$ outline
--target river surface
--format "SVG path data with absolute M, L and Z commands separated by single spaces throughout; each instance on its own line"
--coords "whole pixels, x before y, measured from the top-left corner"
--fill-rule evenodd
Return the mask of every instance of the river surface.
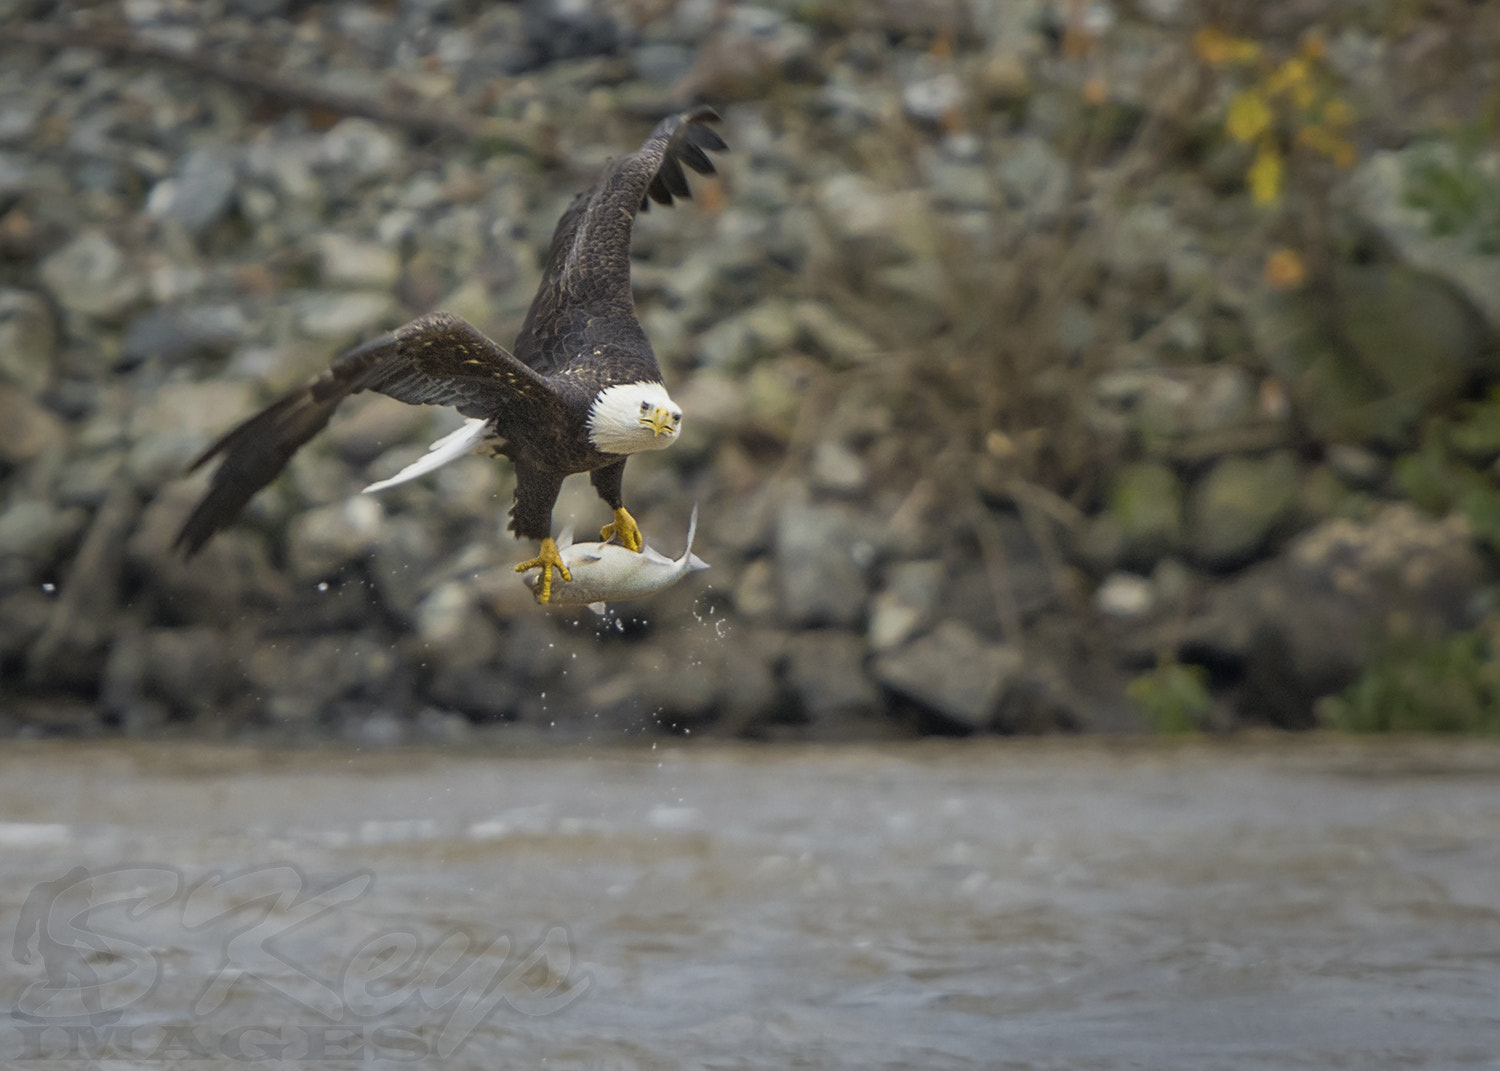
M 887 747 L 665 747 L 612 751 L 284 751 L 189 744 L 10 744 L 0 763 L 0 1010 L 0 1063 L 16 1067 L 847 1068 L 1117 1068 L 1184 1069 L 1500 1067 L 1500 747 L 1482 742 L 1302 739 L 1178 744 L 1033 741 Z

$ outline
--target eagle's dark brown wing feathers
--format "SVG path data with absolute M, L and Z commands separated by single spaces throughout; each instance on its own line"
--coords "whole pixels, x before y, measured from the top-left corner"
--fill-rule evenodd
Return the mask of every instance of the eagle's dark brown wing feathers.
M 557 403 L 544 380 L 466 322 L 448 313 L 435 313 L 345 353 L 325 371 L 222 436 L 191 464 L 191 472 L 219 455 L 223 460 L 211 479 L 210 488 L 181 529 L 174 545 L 191 558 L 214 534 L 234 521 L 252 496 L 283 470 L 296 451 L 324 428 L 340 403 L 351 394 L 369 389 L 411 404 L 451 405 L 465 416 L 494 419 L 502 426 L 524 421 L 527 409 Z
M 692 118 L 681 131 L 681 139 L 669 146 L 669 152 L 663 157 L 659 170 L 647 188 L 647 197 L 642 199 L 641 210 L 648 210 L 650 201 L 669 206 L 675 197 L 691 200 L 691 189 L 682 169 L 683 164 L 700 175 L 716 175 L 716 169 L 704 150 L 727 151 L 727 145 L 712 128 L 701 125 L 701 119 L 717 118 L 716 114 L 707 108 L 686 114 Z
M 670 206 L 675 198 L 690 198 L 690 188 L 682 166 L 704 175 L 716 173 L 706 151 L 722 151 L 728 147 L 706 123 L 720 118 L 711 107 L 700 106 L 662 121 L 637 151 L 611 161 L 589 192 L 576 198 L 555 228 L 542 281 L 517 338 L 514 351 L 519 360 L 549 375 L 579 355 L 563 343 L 563 328 L 574 311 L 612 321 L 607 330 L 614 333 L 629 325 L 628 335 L 639 335 L 630 288 L 630 241 L 634 217 L 651 201 Z M 632 354 L 632 378 L 653 379 L 660 376 L 648 346 Z

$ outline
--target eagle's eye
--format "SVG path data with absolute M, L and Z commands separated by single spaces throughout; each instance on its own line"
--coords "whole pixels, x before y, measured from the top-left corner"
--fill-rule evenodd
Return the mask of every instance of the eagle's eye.
M 649 412 L 650 408 L 650 403 L 647 401 L 642 401 L 641 406 L 641 411 L 643 414 Z
M 680 422 L 682 414 L 679 412 L 674 412 L 672 415 L 672 419 L 674 423 Z

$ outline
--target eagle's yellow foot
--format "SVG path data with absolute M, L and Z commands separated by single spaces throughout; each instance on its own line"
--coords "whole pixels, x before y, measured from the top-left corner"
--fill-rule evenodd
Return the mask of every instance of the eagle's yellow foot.
M 637 523 L 624 507 L 614 510 L 614 521 L 601 529 L 601 540 L 607 542 L 612 538 L 616 538 L 628 549 L 635 552 L 640 552 L 642 548 L 642 537 Z
M 544 603 L 549 602 L 552 579 L 552 569 L 555 568 L 563 581 L 572 581 L 571 573 L 565 565 L 555 542 L 550 536 L 541 541 L 539 552 L 537 557 L 519 564 L 515 567 L 515 572 L 523 572 L 532 568 L 540 567 L 539 583 L 536 590 L 538 601 Z

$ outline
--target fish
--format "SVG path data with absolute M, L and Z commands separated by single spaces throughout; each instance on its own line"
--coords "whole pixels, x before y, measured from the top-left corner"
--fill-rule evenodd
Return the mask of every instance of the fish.
M 572 576 L 572 580 L 553 579 L 548 606 L 587 606 L 603 615 L 607 603 L 643 597 L 668 588 L 689 573 L 708 568 L 708 564 L 691 552 L 698 522 L 696 505 L 690 517 L 685 549 L 681 557 L 673 559 L 657 551 L 647 543 L 638 554 L 615 542 L 572 543 L 570 532 L 565 532 L 557 539 L 562 559 Z M 523 579 L 535 596 L 539 583 L 539 575 L 529 574 Z

